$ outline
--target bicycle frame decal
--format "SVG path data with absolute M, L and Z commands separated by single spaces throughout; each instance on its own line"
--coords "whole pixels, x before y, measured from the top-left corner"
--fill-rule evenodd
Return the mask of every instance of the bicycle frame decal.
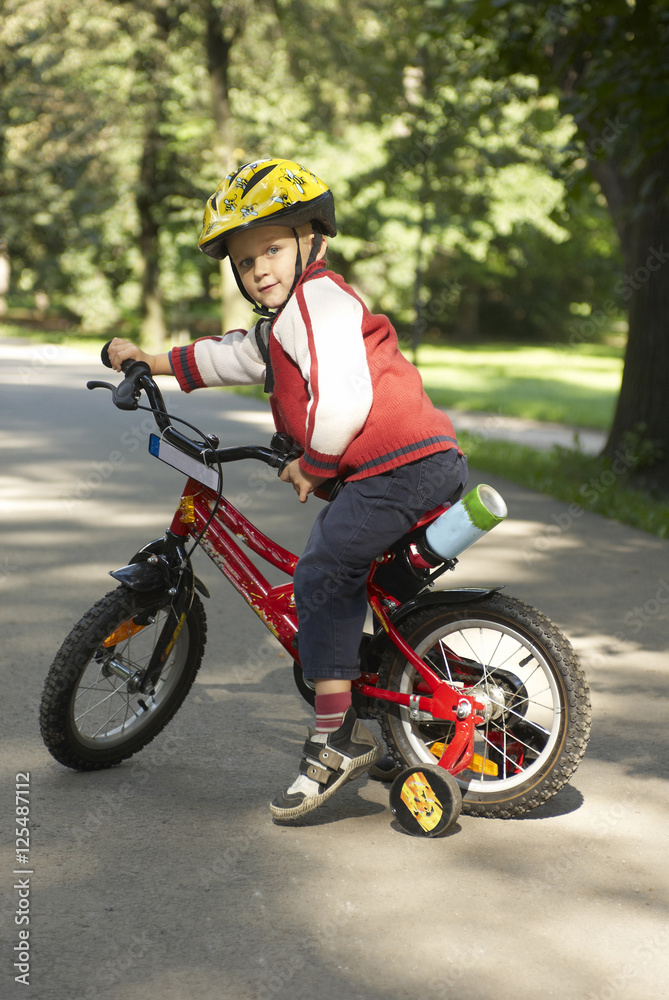
M 180 509 L 172 522 L 171 529 L 175 534 L 201 539 L 199 545 L 217 567 L 289 653 L 299 661 L 294 641 L 297 630 L 297 622 L 292 583 L 272 586 L 245 553 L 232 535 L 239 539 L 254 553 L 276 568 L 292 577 L 297 561 L 297 556 L 277 544 L 254 525 L 224 497 L 220 498 L 218 508 L 204 535 L 200 538 L 217 499 L 218 494 L 189 478 L 182 494 L 182 500 L 187 499 L 194 518 L 186 523 L 182 522 Z

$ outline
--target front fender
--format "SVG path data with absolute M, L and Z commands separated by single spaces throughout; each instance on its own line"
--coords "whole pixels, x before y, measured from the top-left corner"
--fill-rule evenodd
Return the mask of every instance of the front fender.
M 132 563 L 109 572 L 110 576 L 130 589 L 140 593 L 145 593 L 159 590 L 164 591 L 170 589 L 171 579 L 171 571 L 162 557 L 154 556 L 152 561 L 145 560 Z
M 167 591 L 179 584 L 180 579 L 185 579 L 190 591 L 195 586 L 204 596 L 209 597 L 209 592 L 204 584 L 194 576 L 190 562 L 186 561 L 183 548 L 176 536 L 172 536 L 168 534 L 147 544 L 132 557 L 128 565 L 109 572 L 112 577 L 130 589 L 140 593 L 147 593 L 153 591 Z M 182 567 L 187 562 L 186 573 L 182 575 Z

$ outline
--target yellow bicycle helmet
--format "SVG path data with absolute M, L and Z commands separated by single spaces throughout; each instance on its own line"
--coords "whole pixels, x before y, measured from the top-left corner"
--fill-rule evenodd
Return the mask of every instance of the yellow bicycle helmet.
M 203 225 L 198 241 L 199 248 L 206 254 L 216 259 L 223 259 L 228 255 L 227 240 L 236 233 L 270 223 L 289 226 L 294 229 L 308 222 L 312 222 L 315 231 L 328 236 L 336 236 L 336 227 L 333 197 L 328 187 L 307 168 L 291 160 L 267 157 L 246 164 L 226 176 L 206 204 Z

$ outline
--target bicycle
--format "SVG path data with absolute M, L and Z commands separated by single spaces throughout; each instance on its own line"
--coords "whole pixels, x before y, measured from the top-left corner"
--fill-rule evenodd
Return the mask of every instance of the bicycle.
M 390 804 L 401 825 L 411 833 L 430 837 L 451 827 L 459 813 L 488 817 L 518 817 L 550 799 L 573 775 L 586 749 L 591 724 L 588 685 L 570 642 L 547 617 L 524 602 L 500 593 L 501 587 L 430 589 L 437 578 L 457 565 L 457 558 L 428 563 L 420 554 L 426 530 L 449 506 L 444 505 L 426 516 L 369 568 L 368 597 L 376 625 L 362 637 L 359 679 L 353 682 L 354 705 L 361 717 L 377 718 L 390 755 L 400 772 L 391 787 Z M 313 705 L 313 686 L 304 679 L 299 663 L 298 626 L 291 581 L 273 586 L 241 546 L 292 578 L 298 557 L 273 541 L 225 498 L 222 488 L 222 465 L 244 459 L 260 460 L 279 472 L 296 454 L 291 442 L 276 433 L 269 446 L 219 447 L 219 439 L 187 424 L 201 439 L 193 440 L 175 427 L 147 364 L 125 361 L 120 383 L 87 382 L 88 389 L 106 387 L 118 409 L 135 410 L 144 391 L 160 434 L 151 434 L 148 452 L 188 477 L 168 530 L 136 552 L 125 566 L 110 572 L 119 586 L 95 603 L 66 637 L 47 675 L 41 700 L 40 727 L 45 746 L 58 762 L 76 770 L 114 767 L 146 746 L 170 721 L 188 694 L 201 664 L 206 638 L 205 587 L 193 572 L 192 555 L 197 547 L 209 557 L 292 658 L 294 680 L 301 695 Z M 324 484 L 316 494 L 330 500 L 345 485 L 340 480 Z

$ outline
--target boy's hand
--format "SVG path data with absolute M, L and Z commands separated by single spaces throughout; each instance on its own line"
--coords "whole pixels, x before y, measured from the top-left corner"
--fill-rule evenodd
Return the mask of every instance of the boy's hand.
M 122 362 L 129 359 L 145 362 L 149 367 L 153 375 L 172 374 L 171 367 L 168 354 L 150 355 L 141 350 L 137 345 L 119 338 L 114 338 L 109 345 L 108 354 L 113 369 L 120 372 Z
M 114 370 L 120 371 L 122 362 L 129 359 L 143 361 L 150 366 L 152 358 L 144 352 L 137 346 L 129 342 L 119 338 L 114 338 L 111 342 L 108 349 L 109 359 Z
M 326 480 L 322 477 L 314 476 L 304 472 L 299 465 L 299 459 L 295 459 L 286 466 L 280 475 L 280 479 L 285 482 L 290 482 L 297 493 L 301 503 L 307 502 L 307 496 Z

